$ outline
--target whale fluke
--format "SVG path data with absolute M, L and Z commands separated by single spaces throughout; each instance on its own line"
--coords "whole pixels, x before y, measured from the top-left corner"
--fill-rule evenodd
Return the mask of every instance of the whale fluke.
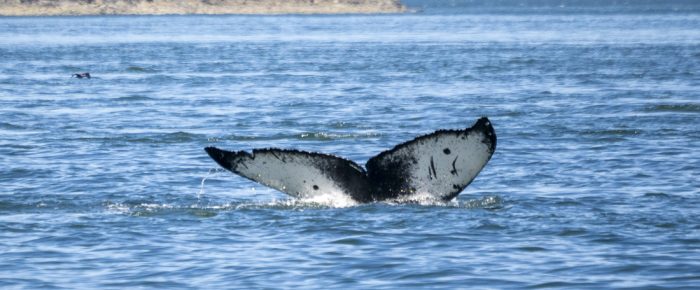
M 255 149 L 250 153 L 243 151 L 227 151 L 212 147 L 205 148 L 206 152 L 222 167 L 244 177 L 295 197 L 305 198 L 327 193 L 342 193 L 359 202 L 372 202 L 418 194 L 449 202 L 468 186 L 490 159 L 496 149 L 496 134 L 490 121 L 485 117 L 481 117 L 472 127 L 461 130 L 439 130 L 398 145 L 369 159 L 366 165 L 366 170 L 354 162 L 343 158 L 327 154 L 275 148 Z

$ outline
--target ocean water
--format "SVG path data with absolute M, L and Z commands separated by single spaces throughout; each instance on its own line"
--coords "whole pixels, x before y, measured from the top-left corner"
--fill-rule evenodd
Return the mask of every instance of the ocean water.
M 696 288 L 700 280 L 700 10 L 599 7 L 595 9 L 500 7 L 486 10 L 467 6 L 424 7 L 406 15 L 272 16 L 51 17 L 0 18 L 0 289 L 259 288 L 387 289 L 392 288 L 633 288 L 637 289 Z M 489 116 L 499 137 L 496 153 L 475 181 L 452 202 L 356 204 L 339 200 L 293 200 L 281 193 L 219 169 L 202 149 L 208 145 L 237 151 L 263 147 L 292 148 L 336 154 L 360 163 L 401 142 L 440 129 L 470 127 L 479 116 Z M 73 73 L 90 72 L 92 79 L 70 78 Z

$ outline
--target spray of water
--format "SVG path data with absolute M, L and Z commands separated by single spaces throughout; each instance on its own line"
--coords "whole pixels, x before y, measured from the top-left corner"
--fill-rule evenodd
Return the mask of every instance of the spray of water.
M 217 168 L 210 168 L 207 173 L 202 179 L 200 184 L 199 191 L 197 192 L 197 196 L 198 204 L 201 200 L 201 199 L 205 192 L 204 188 L 205 182 L 208 178 L 220 172 L 221 170 Z

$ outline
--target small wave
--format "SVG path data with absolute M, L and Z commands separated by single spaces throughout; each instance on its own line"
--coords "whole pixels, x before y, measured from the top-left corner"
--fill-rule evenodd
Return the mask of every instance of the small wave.
M 215 207 L 195 205 L 188 206 L 180 205 L 153 203 L 130 204 L 126 203 L 106 203 L 106 207 L 109 212 L 134 216 L 145 217 L 173 214 L 180 214 L 184 213 L 192 216 L 206 218 L 216 216 L 219 210 Z
M 148 73 L 157 72 L 157 70 L 149 68 L 147 68 L 139 66 L 130 66 L 126 68 L 126 71 L 129 72 Z
M 205 135 L 191 133 L 179 131 L 171 133 L 145 134 L 125 134 L 101 137 L 82 137 L 76 138 L 73 140 L 91 142 L 101 142 L 109 144 L 133 143 L 162 144 L 184 143 L 207 139 Z
M 352 206 L 357 204 L 346 204 L 335 202 L 331 204 L 324 204 L 322 200 L 306 200 L 289 198 L 291 199 L 264 201 L 236 202 L 217 204 L 194 204 L 188 205 L 180 204 L 158 203 L 151 203 L 147 202 L 134 204 L 121 202 L 115 203 L 110 202 L 105 204 L 107 211 L 113 213 L 144 217 L 158 216 L 176 214 L 183 214 L 203 218 L 213 217 L 223 212 L 246 210 L 258 210 L 262 209 L 283 210 L 296 210 L 317 209 L 342 208 Z
M 43 196 L 39 197 L 31 196 L 12 196 L 4 200 L 0 200 L 0 212 L 5 210 L 5 213 L 21 213 L 27 211 L 42 211 L 48 209 L 52 211 L 80 211 L 92 206 L 90 202 L 76 197 L 76 195 L 62 195 L 58 196 Z M 45 178 L 49 174 L 45 174 L 40 178 Z
M 579 236 L 585 234 L 589 232 L 585 229 L 583 228 L 566 228 L 568 229 L 564 229 L 556 235 L 561 236 L 567 237 L 570 236 Z
M 22 178 L 31 177 L 35 175 L 35 170 L 32 170 L 24 168 L 8 168 L 0 170 L 0 177 L 4 179 L 15 179 Z
M 494 65 L 481 65 L 474 68 L 479 72 L 498 72 L 504 69 L 503 67 Z
M 669 222 L 662 222 L 664 223 L 658 223 L 653 225 L 656 227 L 666 229 L 670 229 L 678 227 L 678 224 Z
M 131 95 L 129 96 L 119 97 L 112 100 L 119 101 L 130 101 L 128 102 L 137 101 L 141 101 L 156 100 L 153 98 L 141 95 Z
M 553 282 L 549 282 L 539 283 L 534 285 L 530 285 L 528 288 L 534 289 L 547 288 L 551 289 L 552 288 L 569 288 L 573 289 L 578 288 L 586 288 L 591 286 L 590 284 L 586 283 L 576 283 L 560 281 L 551 281 Z
M 189 142 L 203 139 L 206 137 L 203 135 L 179 131 L 172 133 L 162 134 L 154 136 L 162 142 L 171 143 L 176 143 Z
M 507 117 L 515 117 L 522 116 L 526 115 L 526 112 L 520 111 L 511 110 L 509 111 L 504 111 L 504 112 L 500 114 L 500 116 Z
M 290 210 L 320 209 L 330 208 L 330 207 L 318 203 L 305 201 L 300 199 L 291 198 L 287 199 L 283 199 L 279 200 L 274 199 L 270 201 L 246 202 L 228 204 L 226 207 L 229 210 L 250 210 L 267 209 Z
M 365 206 L 387 205 L 396 206 L 410 206 L 417 205 L 421 206 L 475 209 L 498 209 L 503 207 L 503 199 L 497 196 L 488 196 L 477 199 L 462 201 L 455 200 L 447 202 L 433 199 L 431 200 L 425 199 L 418 201 L 399 201 L 395 200 L 370 204 L 362 204 L 355 201 L 348 196 L 333 194 L 327 194 L 303 199 L 293 198 L 265 201 L 249 201 L 214 204 L 209 203 L 205 204 L 197 203 L 188 205 L 180 204 L 149 202 L 132 203 L 128 202 L 108 202 L 103 204 L 109 212 L 144 217 L 178 214 L 184 214 L 196 217 L 206 218 L 216 216 L 221 212 L 247 210 L 294 210 L 298 211 L 318 209 L 338 209 Z
M 85 69 L 81 67 L 70 65 L 62 65 L 58 67 L 61 70 L 70 72 L 79 71 L 84 71 Z
M 480 230 L 494 231 L 498 231 L 506 229 L 508 227 L 498 224 L 497 224 L 491 221 L 482 221 L 479 225 L 474 228 Z
M 463 202 L 461 207 L 468 208 L 475 208 L 492 209 L 492 210 L 504 208 L 504 201 L 502 197 L 496 196 L 486 196 L 479 199 L 474 199 Z
M 352 237 L 345 237 L 347 238 L 342 238 L 331 241 L 329 242 L 332 244 L 355 246 L 364 245 L 368 242 L 364 239 Z
M 510 59 L 506 62 L 509 64 L 520 64 L 529 65 L 533 64 L 538 60 L 531 58 L 519 57 L 515 57 Z
M 588 130 L 582 131 L 582 134 L 586 135 L 595 136 L 633 136 L 641 134 L 641 130 L 633 129 L 607 129 L 603 130 Z
M 125 141 L 131 143 L 157 143 L 161 144 L 164 143 L 184 143 L 193 141 L 199 138 L 205 138 L 201 135 L 184 132 L 175 132 L 173 133 L 160 134 L 148 135 L 129 135 L 118 137 L 117 140 Z
M 668 199 L 672 197 L 668 194 L 661 192 L 650 192 L 644 194 L 643 197 L 647 198 L 664 199 Z
M 220 138 L 210 138 L 210 141 L 226 140 L 237 141 L 261 141 L 284 140 L 289 140 L 291 139 L 309 141 L 325 141 L 345 139 L 375 138 L 381 136 L 381 134 L 375 133 L 350 133 L 346 134 L 338 133 L 316 132 L 301 132 L 303 133 L 291 134 L 279 134 L 263 136 L 245 135 L 230 135 Z
M 474 199 L 462 201 L 458 200 L 445 201 L 426 196 L 413 196 L 409 198 L 403 198 L 368 204 L 359 203 L 344 194 L 328 194 L 326 195 L 321 195 L 310 198 L 300 199 L 293 198 L 280 200 L 273 200 L 269 202 L 247 203 L 243 203 L 236 206 L 236 209 L 265 207 L 266 208 L 295 209 L 343 208 L 367 205 L 385 205 L 398 206 L 415 205 L 431 207 L 441 207 L 464 208 L 472 209 L 476 208 L 485 209 L 498 209 L 503 208 L 503 198 L 496 196 L 486 196 L 479 199 Z
M 366 89 L 365 87 L 351 87 L 343 89 L 344 92 L 358 92 L 362 91 Z
M 504 207 L 504 203 L 502 198 L 498 196 L 485 196 L 479 199 L 462 200 L 454 199 L 450 201 L 445 201 L 440 199 L 436 199 L 434 196 L 427 194 L 413 194 L 415 195 L 406 196 L 387 201 L 386 203 L 394 205 L 398 205 L 415 204 L 423 206 L 432 206 L 449 207 L 473 209 L 477 208 L 486 209 L 500 209 Z
M 203 139 L 206 137 L 203 135 L 179 131 L 177 132 L 160 134 L 138 135 L 128 135 L 117 138 L 123 140 L 127 142 L 140 143 L 185 143 Z
M 6 167 L 1 169 L 0 170 L 0 180 L 5 179 L 10 180 L 14 180 L 18 181 L 21 179 L 46 178 L 51 177 L 55 172 L 50 169 L 46 168 L 38 168 L 34 167 L 24 168 L 18 167 L 14 168 L 10 167 Z
M 538 252 L 547 251 L 547 249 L 541 247 L 533 246 L 525 246 L 516 248 L 514 248 L 521 251 L 530 252 Z
M 219 141 L 223 140 L 234 141 L 264 141 L 279 140 L 288 139 L 290 135 L 283 135 L 261 136 L 239 135 L 229 135 L 218 138 L 215 137 L 207 139 L 210 141 Z
M 337 121 L 339 122 L 334 122 L 329 124 L 330 129 L 331 128 L 338 129 L 356 128 L 360 128 L 363 126 L 362 125 L 357 123 L 351 122 L 341 121 Z
M 0 129 L 13 130 L 20 130 L 25 129 L 27 128 L 19 125 L 11 124 L 13 123 L 0 122 Z
M 300 140 L 317 141 L 322 141 L 344 139 L 369 138 L 379 137 L 381 135 L 377 133 L 351 134 L 327 133 L 325 132 L 306 132 L 296 135 L 296 138 Z
M 688 103 L 684 104 L 659 104 L 655 105 L 645 108 L 645 112 L 669 112 L 692 113 L 696 113 L 700 112 L 700 103 Z

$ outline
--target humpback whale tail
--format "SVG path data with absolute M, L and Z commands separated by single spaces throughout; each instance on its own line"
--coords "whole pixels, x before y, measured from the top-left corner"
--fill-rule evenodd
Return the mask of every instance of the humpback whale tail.
M 472 127 L 461 130 L 439 130 L 400 144 L 369 159 L 366 164 L 366 170 L 354 162 L 337 156 L 327 154 L 275 148 L 253 149 L 251 153 L 244 151 L 228 151 L 212 147 L 204 148 L 210 157 L 225 169 L 251 180 L 278 190 L 295 197 L 304 198 L 312 197 L 327 193 L 342 193 L 359 202 L 370 202 L 414 195 L 429 196 L 439 200 L 450 201 L 469 185 L 490 159 L 496 149 L 496 135 L 492 125 L 488 118 L 482 116 Z

